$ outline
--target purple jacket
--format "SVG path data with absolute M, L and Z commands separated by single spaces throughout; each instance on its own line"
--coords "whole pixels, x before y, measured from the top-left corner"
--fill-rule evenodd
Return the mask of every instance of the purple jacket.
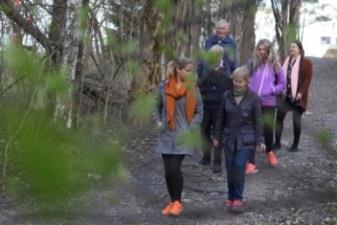
M 249 86 L 252 91 L 257 94 L 260 99 L 262 106 L 276 106 L 276 95 L 281 94 L 285 87 L 284 73 L 281 67 L 278 73 L 274 70 L 272 66 L 268 64 L 262 64 L 252 71 L 250 84 Z

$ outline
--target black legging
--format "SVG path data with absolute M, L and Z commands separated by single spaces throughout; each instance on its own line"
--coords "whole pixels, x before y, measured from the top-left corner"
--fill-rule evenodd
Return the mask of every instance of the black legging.
M 304 111 L 302 107 L 296 106 L 288 102 L 284 101 L 282 101 L 278 107 L 276 125 L 275 141 L 276 143 L 280 143 L 282 133 L 283 129 L 283 124 L 286 114 L 289 110 L 293 112 L 293 132 L 294 134 L 293 147 L 297 148 L 299 143 L 301 132 L 301 117 Z
M 275 107 L 268 107 L 262 106 L 262 117 L 263 131 L 265 142 L 266 148 L 266 152 L 268 153 L 273 150 L 272 149 L 274 135 L 275 113 Z M 253 149 L 249 159 L 249 163 L 255 164 L 255 149 Z
M 162 157 L 163 157 L 165 172 L 165 176 L 167 187 L 171 200 L 172 201 L 181 201 L 181 197 L 183 186 L 183 176 L 181 171 L 181 167 L 183 159 L 184 159 L 184 155 L 163 154 Z

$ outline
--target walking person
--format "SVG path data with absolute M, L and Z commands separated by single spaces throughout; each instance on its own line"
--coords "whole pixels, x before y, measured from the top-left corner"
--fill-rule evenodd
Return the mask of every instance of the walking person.
M 243 209 L 243 197 L 245 177 L 245 167 L 248 159 L 252 152 L 256 147 L 264 151 L 265 149 L 262 126 L 261 107 L 260 102 L 256 94 L 249 90 L 248 85 L 250 77 L 248 68 L 245 65 L 234 70 L 233 81 L 234 88 L 224 94 L 223 100 L 220 106 L 216 123 L 215 132 L 215 136 L 213 141 L 215 146 L 219 146 L 220 141 L 223 141 L 227 175 L 228 197 L 225 201 L 225 205 L 235 212 L 241 212 Z
M 230 23 L 223 19 L 222 19 L 215 23 L 215 34 L 210 36 L 206 39 L 204 48 L 207 50 L 211 49 L 213 45 L 219 45 L 223 47 L 224 51 L 222 65 L 227 74 L 232 74 L 232 73 L 236 68 L 238 64 L 237 51 L 236 43 L 235 42 L 233 38 L 229 35 L 230 31 Z
M 307 106 L 308 96 L 308 90 L 311 82 L 312 76 L 312 62 L 308 59 L 304 57 L 304 51 L 303 46 L 301 42 L 297 40 L 290 42 L 288 51 L 288 55 L 283 65 L 283 68 L 285 72 L 286 87 L 281 100 L 278 105 L 277 110 L 277 121 L 276 125 L 275 146 L 276 150 L 281 148 L 281 137 L 283 128 L 283 124 L 285 116 L 288 111 L 293 111 L 293 134 L 294 136 L 292 146 L 288 149 L 290 152 L 294 152 L 298 151 L 298 145 L 300 140 L 301 130 L 301 116 L 305 111 Z
M 182 213 L 183 209 L 181 198 L 183 187 L 183 177 L 181 168 L 184 157 L 193 153 L 193 147 L 179 142 L 179 138 L 193 129 L 198 127 L 202 121 L 203 109 L 202 100 L 198 88 L 190 77 L 192 76 L 193 64 L 192 60 L 185 58 L 180 58 L 169 63 L 170 68 L 167 80 L 160 84 L 156 106 L 153 115 L 153 120 L 160 129 L 159 136 L 156 148 L 156 152 L 162 154 L 164 165 L 166 182 L 169 195 L 171 200 L 162 211 L 162 214 L 167 216 L 170 215 L 178 216 Z
M 221 71 L 226 77 L 230 76 L 236 68 L 238 63 L 237 55 L 237 51 L 236 44 L 233 38 L 229 35 L 230 31 L 230 23 L 223 19 L 222 19 L 215 23 L 215 34 L 207 38 L 204 46 L 205 50 L 210 50 L 214 46 L 221 46 L 223 50 L 222 58 L 219 64 Z M 210 109 L 209 104 L 206 103 L 205 113 L 202 128 L 202 136 L 204 137 L 203 146 L 203 154 L 202 158 L 199 162 L 199 164 L 204 165 L 209 165 L 211 162 L 211 145 L 207 143 L 211 140 L 206 141 L 211 134 L 209 129 L 212 125 L 213 118 L 216 111 L 215 107 L 211 107 L 214 109 Z M 215 151 L 214 157 L 214 161 L 213 172 L 221 172 L 221 165 L 218 164 L 221 163 L 221 152 Z M 197 68 L 197 73 L 199 78 L 203 79 L 206 77 L 205 75 L 209 69 L 205 66 L 205 62 L 199 62 Z M 232 81 L 226 84 L 225 89 L 229 89 L 232 85 Z M 222 88 L 220 89 L 217 83 L 217 89 L 213 91 L 220 93 L 222 92 Z M 206 95 L 209 90 L 203 92 L 204 97 Z M 199 87 L 203 90 L 208 89 L 207 88 Z M 213 102 L 216 103 L 217 99 Z
M 211 131 L 212 131 L 215 124 L 216 116 L 218 109 L 225 91 L 231 89 L 233 85 L 232 81 L 231 76 L 224 68 L 221 63 L 221 60 L 224 53 L 223 47 L 219 45 L 215 45 L 208 51 L 215 56 L 214 64 L 203 62 L 199 62 L 202 64 L 198 67 L 200 68 L 198 76 L 198 84 L 202 96 L 204 109 L 204 114 L 201 126 L 202 144 L 203 156 L 199 163 L 199 164 L 204 165 L 209 165 L 211 162 L 211 149 L 213 149 L 213 167 L 212 169 L 213 173 L 217 173 L 221 172 L 221 161 L 222 153 L 218 149 L 214 149 L 211 136 L 213 135 Z
M 273 144 L 275 121 L 274 123 L 276 105 L 277 103 L 276 99 L 277 95 L 281 94 L 285 86 L 284 73 L 279 61 L 278 56 L 271 42 L 265 38 L 258 41 L 258 42 L 254 51 L 253 58 L 250 64 L 251 74 L 251 81 L 249 86 L 252 91 L 258 95 L 262 108 L 263 132 L 266 146 L 267 160 L 269 164 L 273 167 L 277 166 L 278 161 L 273 150 Z M 257 172 L 255 161 L 255 151 L 253 151 L 246 168 L 246 174 L 253 174 Z

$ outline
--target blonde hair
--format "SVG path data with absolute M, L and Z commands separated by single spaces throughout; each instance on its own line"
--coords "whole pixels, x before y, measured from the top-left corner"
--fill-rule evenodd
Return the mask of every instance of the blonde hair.
M 175 60 L 172 60 L 168 62 L 167 67 L 167 75 L 166 77 L 170 76 L 168 75 L 173 75 L 177 73 L 177 69 L 181 70 L 185 68 L 186 66 L 191 64 L 193 65 L 194 63 L 192 59 L 184 57 L 180 57 Z
M 253 56 L 252 65 L 252 70 L 255 70 L 262 62 L 258 55 L 258 53 L 257 49 L 262 45 L 266 48 L 267 52 L 267 63 L 271 65 L 273 67 L 274 71 L 279 72 L 281 68 L 281 63 L 280 65 L 279 57 L 272 44 L 268 39 L 262 39 L 260 40 L 259 40 L 255 48 Z
M 248 84 L 250 80 L 250 72 L 248 66 L 244 65 L 245 66 L 241 66 L 237 68 L 234 70 L 232 78 L 236 77 L 234 76 L 239 76 L 243 77 L 244 81 L 245 80 Z

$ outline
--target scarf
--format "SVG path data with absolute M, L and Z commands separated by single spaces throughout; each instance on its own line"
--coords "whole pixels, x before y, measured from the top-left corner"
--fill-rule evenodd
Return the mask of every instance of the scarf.
M 166 100 L 166 105 L 165 107 L 167 118 L 168 127 L 172 130 L 176 128 L 175 120 L 175 116 L 176 100 L 182 96 L 186 96 L 185 110 L 187 119 L 190 124 L 191 122 L 195 112 L 196 104 L 196 99 L 194 85 L 191 85 L 191 88 L 187 87 L 185 83 L 182 83 L 180 87 L 178 89 L 177 86 L 177 82 L 176 75 L 170 75 L 168 81 L 165 88 Z
M 246 92 L 246 90 L 240 91 L 234 90 L 233 95 L 235 97 L 239 97 L 244 96 L 244 95 Z
M 299 76 L 299 72 L 301 57 L 301 55 L 300 55 L 295 59 L 295 63 L 293 63 L 292 67 L 290 76 L 291 94 L 291 95 L 293 99 L 296 97 L 298 86 Z M 291 63 L 293 62 L 290 62 L 290 57 L 288 56 L 285 61 L 282 67 L 285 75 L 285 81 L 287 81 L 288 67 L 289 63 Z M 290 84 L 285 84 L 288 85 Z

